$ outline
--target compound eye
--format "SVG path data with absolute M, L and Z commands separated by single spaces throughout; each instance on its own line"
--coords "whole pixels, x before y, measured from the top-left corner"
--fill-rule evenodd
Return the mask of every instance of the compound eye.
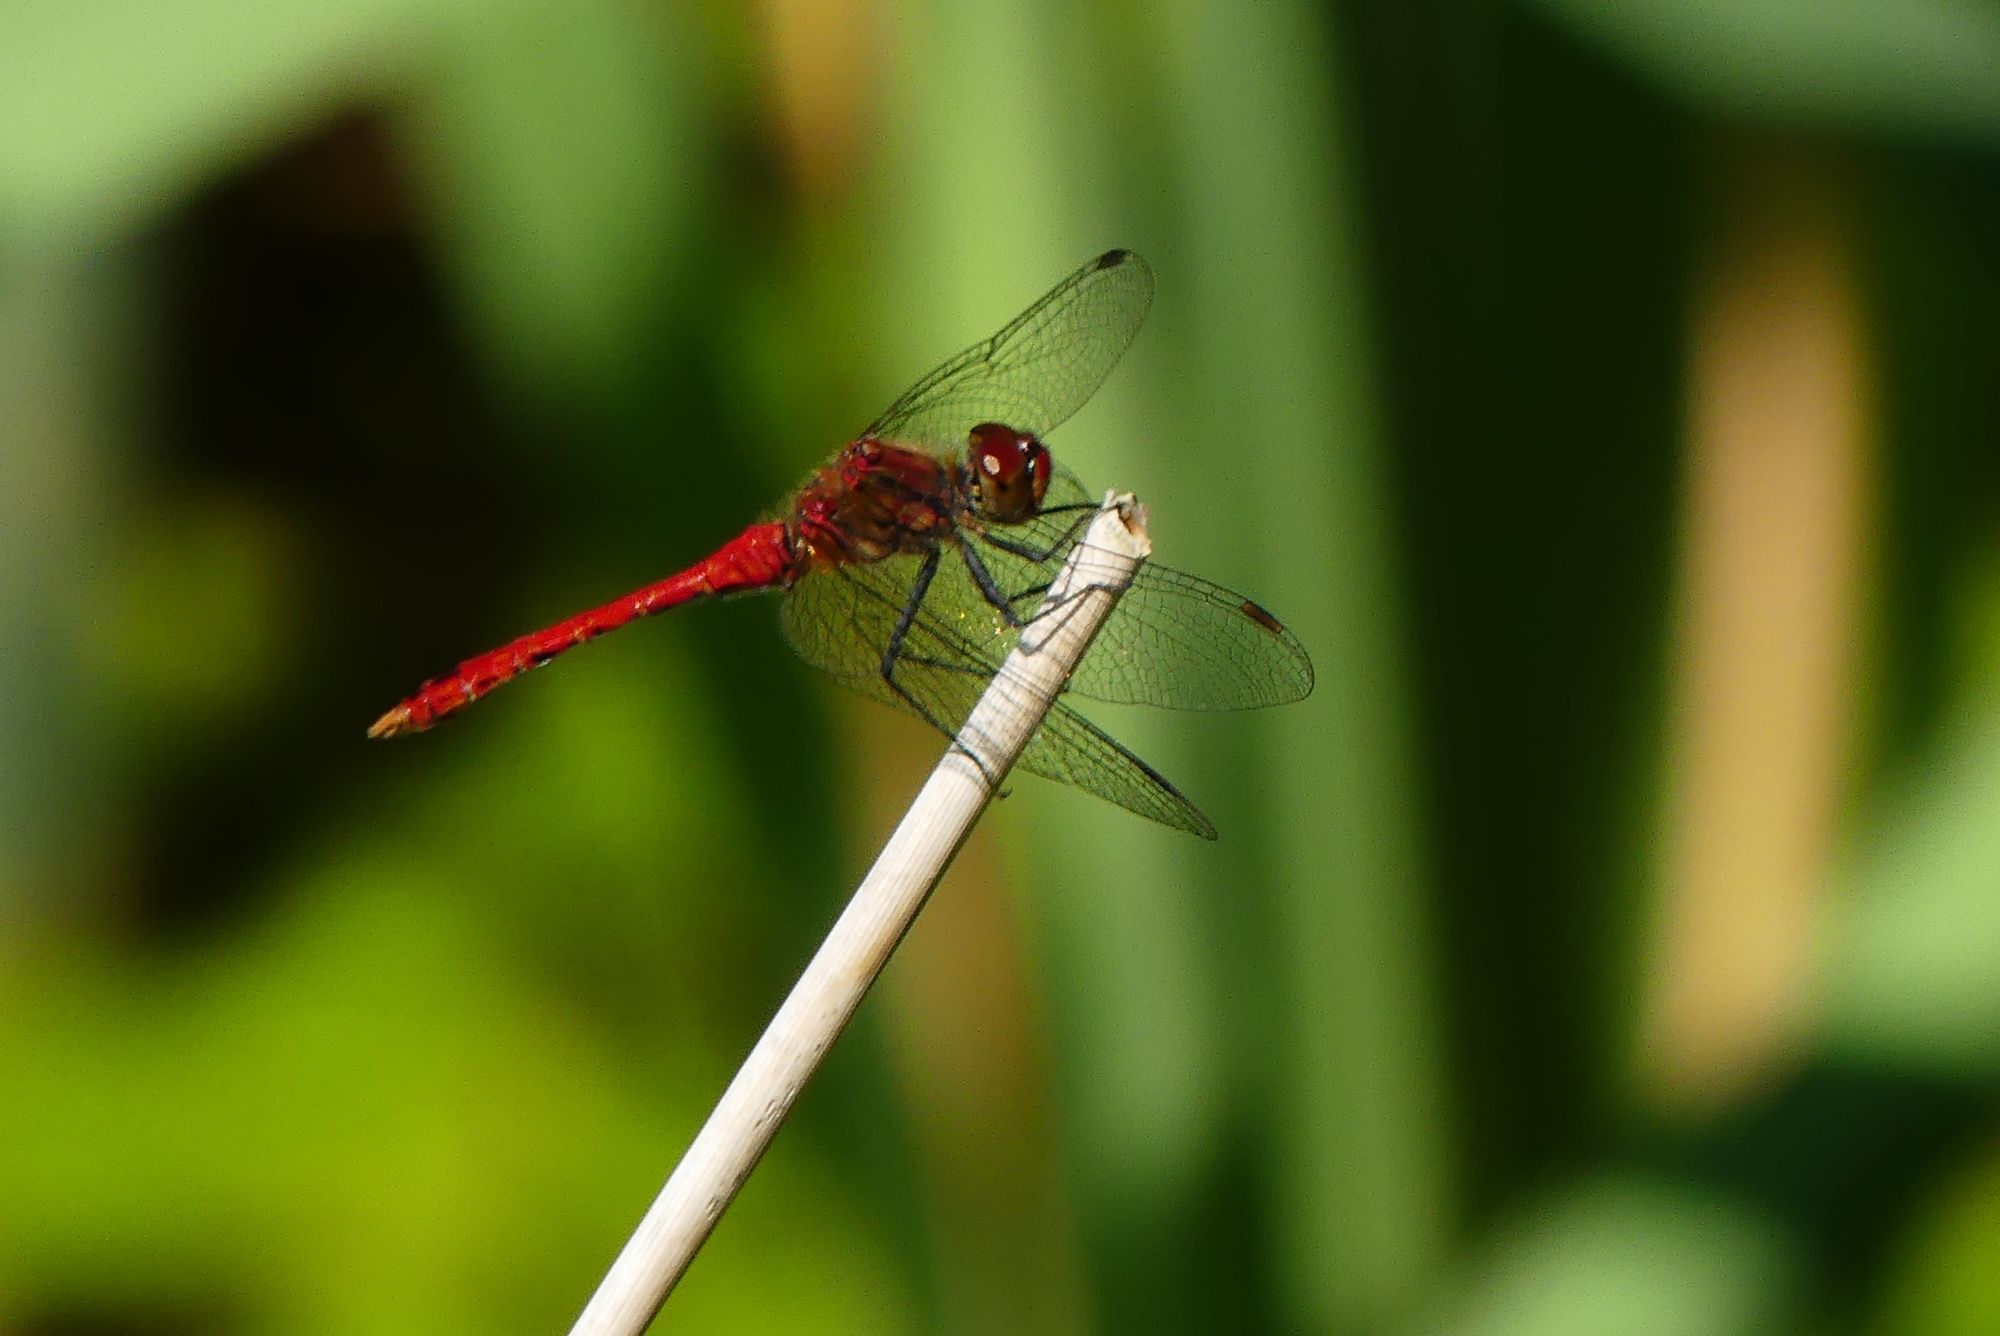
M 1046 494 L 1052 476 L 1052 460 L 1049 452 L 1036 437 L 1028 436 L 1027 441 L 1029 446 L 1028 459 L 1033 496 L 1038 508 Z
M 984 423 L 974 427 L 969 434 L 968 464 L 977 490 L 980 508 L 987 517 L 1002 522 L 1016 522 L 1030 517 L 1039 506 L 1049 484 L 1052 467 L 1047 450 L 1032 434 L 1020 432 L 1000 424 Z

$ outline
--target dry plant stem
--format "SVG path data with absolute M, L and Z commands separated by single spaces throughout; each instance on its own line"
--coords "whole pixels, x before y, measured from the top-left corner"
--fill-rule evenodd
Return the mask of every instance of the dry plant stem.
M 1150 550 L 1142 509 L 1129 494 L 1109 496 L 1027 629 L 919 795 L 572 1328 L 572 1336 L 630 1336 L 645 1329 L 753 1168 L 794 1102 L 908 928 L 1122 592 Z

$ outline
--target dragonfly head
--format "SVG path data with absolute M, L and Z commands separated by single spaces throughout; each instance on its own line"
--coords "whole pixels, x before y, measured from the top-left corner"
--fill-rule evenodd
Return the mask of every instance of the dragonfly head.
M 988 518 L 1003 523 L 1018 522 L 1035 515 L 1048 489 L 1053 466 L 1048 450 L 1035 435 L 995 423 L 982 423 L 970 429 L 967 461 L 980 512 Z

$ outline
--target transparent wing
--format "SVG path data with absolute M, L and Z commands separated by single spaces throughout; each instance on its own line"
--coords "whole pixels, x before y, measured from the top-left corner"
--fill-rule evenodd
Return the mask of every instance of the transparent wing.
M 1072 677 L 1068 690 L 1090 699 L 1202 711 L 1253 709 L 1296 702 L 1310 694 L 1314 680 L 1312 664 L 1297 636 L 1261 606 L 1226 588 L 1186 573 L 1148 561 L 1122 597 L 1115 614 Z
M 1297 635 L 1253 600 L 1202 578 L 1150 561 L 1144 564 L 1069 682 L 1067 691 L 1089 699 L 1200 711 L 1260 708 L 1299 701 L 1309 694 L 1315 681 L 1311 661 Z M 968 540 L 1020 615 L 1031 612 L 1095 510 L 1094 504 L 1045 512 L 1023 523 L 968 533 Z
M 982 597 L 955 549 L 946 548 L 923 608 L 906 636 L 894 673 L 907 698 L 881 677 L 881 656 L 906 605 L 921 559 L 907 555 L 869 564 L 837 566 L 816 571 L 789 591 L 782 614 L 786 635 L 803 658 L 865 695 L 917 715 L 954 737 L 1019 635 Z M 1160 774 L 1059 700 L 1029 743 L 1019 765 L 1033 773 L 1076 786 L 1156 822 L 1213 840 L 1217 834 L 1205 816 Z
M 1044 436 L 1078 411 L 1101 385 L 1134 339 L 1153 301 L 1153 277 L 1147 262 L 1131 251 L 1113 249 L 1073 273 L 1002 330 L 939 366 L 893 404 L 862 435 L 955 453 L 963 447 L 970 428 L 982 422 L 995 422 Z

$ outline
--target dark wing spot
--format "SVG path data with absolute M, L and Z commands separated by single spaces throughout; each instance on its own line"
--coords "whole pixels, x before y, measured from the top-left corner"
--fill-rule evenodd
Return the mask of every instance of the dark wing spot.
M 1252 601 L 1244 600 L 1240 605 L 1240 610 L 1248 617 L 1274 635 L 1282 635 L 1285 629 L 1282 623 L 1268 611 Z
M 1099 257 L 1096 263 L 1097 269 L 1101 270 L 1113 268 L 1126 262 L 1132 255 L 1132 251 L 1122 248 L 1118 248 L 1107 251 Z

